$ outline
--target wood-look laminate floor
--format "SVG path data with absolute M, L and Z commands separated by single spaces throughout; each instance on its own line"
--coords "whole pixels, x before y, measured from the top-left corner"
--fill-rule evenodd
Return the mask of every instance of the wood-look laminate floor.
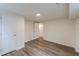
M 51 42 L 41 39 L 37 39 L 30 41 L 26 43 L 25 44 L 25 48 L 23 48 L 17 51 L 3 55 L 6 56 L 75 56 L 76 55 L 75 50 L 74 48 L 69 47 L 55 43 Z

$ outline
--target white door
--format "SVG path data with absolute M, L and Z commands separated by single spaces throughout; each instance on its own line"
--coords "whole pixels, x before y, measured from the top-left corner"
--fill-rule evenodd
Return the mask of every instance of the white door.
M 2 30 L 3 28 L 2 33 L 2 42 L 3 50 L 2 54 L 3 54 L 16 50 L 16 45 L 17 47 L 16 43 L 17 45 L 16 41 L 16 37 L 17 25 L 17 19 L 12 18 L 14 17 L 9 17 L 5 16 L 7 17 L 3 17 L 2 22 Z
M 2 18 L 0 16 L 0 53 L 2 49 L 2 44 L 1 46 L 2 42 Z

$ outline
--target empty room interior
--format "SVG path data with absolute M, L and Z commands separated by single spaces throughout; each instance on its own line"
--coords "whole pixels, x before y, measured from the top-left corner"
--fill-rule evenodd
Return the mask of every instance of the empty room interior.
M 79 54 L 79 4 L 77 3 L 0 3 L 0 55 L 3 56 L 78 56 Z

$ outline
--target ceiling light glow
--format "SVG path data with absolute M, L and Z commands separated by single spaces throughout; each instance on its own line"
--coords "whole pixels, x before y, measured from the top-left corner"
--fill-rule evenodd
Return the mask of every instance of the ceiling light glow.
M 36 16 L 41 16 L 41 14 L 39 13 L 37 13 Z

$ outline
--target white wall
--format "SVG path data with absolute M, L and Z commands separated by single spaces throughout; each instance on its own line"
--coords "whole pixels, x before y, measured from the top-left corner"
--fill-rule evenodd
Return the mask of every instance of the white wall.
M 25 19 L 25 42 L 32 40 L 33 40 L 33 21 L 29 21 Z
M 75 42 L 74 44 L 75 40 L 75 24 L 74 20 L 63 19 L 59 19 L 57 20 L 53 20 L 44 22 L 44 31 L 45 29 L 44 33 L 44 37 L 46 40 L 54 42 L 65 45 L 72 47 L 74 47 Z
M 2 41 L 1 43 L 2 39 L 2 17 L 0 15 L 0 52 L 2 49 L 2 45 L 1 47 L 2 43 L 1 45 Z
M 78 52 L 79 54 L 79 19 L 76 19 L 76 24 L 75 22 L 76 26 L 76 40 L 75 45 L 76 43 L 75 47 L 77 53 Z

